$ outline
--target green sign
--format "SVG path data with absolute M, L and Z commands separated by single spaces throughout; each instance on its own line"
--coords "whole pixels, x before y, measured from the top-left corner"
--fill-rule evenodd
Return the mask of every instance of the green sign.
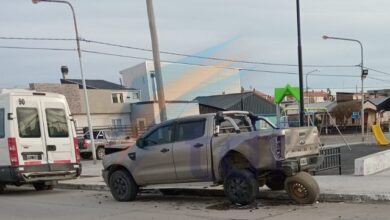
M 276 104 L 280 104 L 283 100 L 285 96 L 290 95 L 294 97 L 296 99 L 294 100 L 300 101 L 300 91 L 299 87 L 292 87 L 288 84 L 287 83 L 286 87 L 282 88 L 275 88 L 275 102 Z

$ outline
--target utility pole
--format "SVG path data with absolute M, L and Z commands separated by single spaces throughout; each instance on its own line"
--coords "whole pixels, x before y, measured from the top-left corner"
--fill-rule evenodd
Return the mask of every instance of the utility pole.
M 300 126 L 304 126 L 304 105 L 303 86 L 303 72 L 302 55 L 301 36 L 300 17 L 300 7 L 299 0 L 296 0 L 297 20 L 297 25 L 298 45 L 298 56 L 299 74 L 299 78 L 300 98 L 299 110 L 300 120 Z
M 146 0 L 148 17 L 152 44 L 153 56 L 156 82 L 158 101 L 160 113 L 160 122 L 166 121 L 167 117 L 164 92 L 162 75 L 160 59 L 160 53 L 159 49 L 157 32 L 156 28 L 153 4 L 152 0 Z

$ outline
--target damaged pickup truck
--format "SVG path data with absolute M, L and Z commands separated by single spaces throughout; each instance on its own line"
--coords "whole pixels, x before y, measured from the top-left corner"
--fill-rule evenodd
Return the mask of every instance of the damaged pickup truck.
M 155 126 L 137 140 L 136 144 L 120 148 L 106 149 L 106 155 L 103 160 L 103 176 L 106 183 L 109 187 L 114 198 L 119 201 L 130 201 L 135 199 L 139 190 L 146 185 L 194 182 L 212 182 L 216 184 L 223 184 L 225 195 L 232 203 L 243 205 L 253 203 L 259 192 L 259 187 L 265 185 L 272 190 L 286 190 L 291 199 L 301 204 L 309 204 L 314 202 L 318 199 L 320 190 L 316 181 L 309 173 L 314 170 L 321 161 L 319 154 L 320 148 L 317 127 L 304 127 L 281 129 L 277 128 L 265 118 L 255 116 L 250 113 L 242 111 L 226 111 L 216 113 L 193 116 L 169 120 Z

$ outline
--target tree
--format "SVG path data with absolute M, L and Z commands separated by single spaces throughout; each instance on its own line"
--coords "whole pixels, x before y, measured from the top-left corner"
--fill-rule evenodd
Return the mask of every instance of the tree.
M 351 118 L 352 114 L 352 112 L 359 112 L 361 109 L 361 104 L 359 100 L 350 100 L 352 101 L 341 102 L 343 103 L 338 103 L 334 108 L 332 112 L 334 116 L 336 119 L 336 123 L 341 126 L 345 126 L 347 123 L 349 118 Z

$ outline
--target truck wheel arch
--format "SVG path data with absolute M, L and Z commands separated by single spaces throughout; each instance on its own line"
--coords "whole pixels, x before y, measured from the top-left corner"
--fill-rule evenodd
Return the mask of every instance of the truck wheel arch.
M 219 174 L 221 179 L 223 180 L 230 171 L 231 170 L 247 169 L 255 174 L 255 170 L 252 165 L 249 161 L 244 155 L 237 151 L 233 150 L 231 150 L 223 156 L 224 157 L 220 160 L 219 167 Z
M 122 170 L 128 173 L 133 179 L 137 185 L 138 185 L 138 184 L 131 173 L 125 166 L 119 165 L 111 165 L 111 166 L 106 169 L 109 170 L 108 176 L 107 180 L 108 178 L 108 182 L 109 180 L 111 177 L 111 176 L 115 171 Z

